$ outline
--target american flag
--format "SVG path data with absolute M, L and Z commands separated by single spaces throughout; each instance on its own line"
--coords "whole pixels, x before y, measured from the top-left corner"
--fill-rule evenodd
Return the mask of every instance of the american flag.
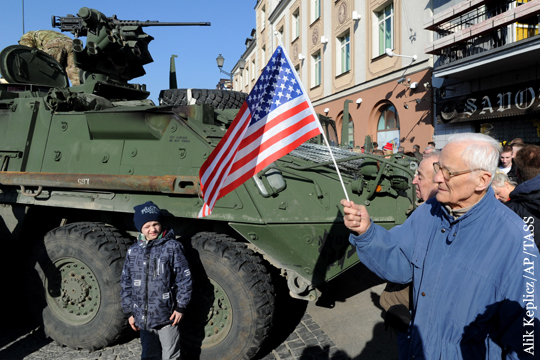
M 306 141 L 322 132 L 317 116 L 301 83 L 284 50 L 278 46 L 225 135 L 202 166 L 199 173 L 202 192 L 205 202 L 198 217 L 210 215 L 217 200 L 228 194 L 270 164 L 293 150 Z

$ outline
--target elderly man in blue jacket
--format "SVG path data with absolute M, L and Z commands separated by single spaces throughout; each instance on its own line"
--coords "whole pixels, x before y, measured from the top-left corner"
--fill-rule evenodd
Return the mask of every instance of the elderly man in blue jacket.
M 438 185 L 437 195 L 415 211 L 404 224 L 388 231 L 372 223 L 366 207 L 342 199 L 345 225 L 351 230 L 350 241 L 356 248 L 360 260 L 380 277 L 396 283 L 413 282 L 413 311 L 408 333 L 408 349 L 404 352 L 408 359 L 448 360 L 459 359 L 538 359 L 540 322 L 537 308 L 540 304 L 538 284 L 540 255 L 529 230 L 530 224 L 516 215 L 495 198 L 490 183 L 498 165 L 499 145 L 495 140 L 485 135 L 469 133 L 453 135 L 441 152 L 439 161 L 434 163 L 435 181 Z

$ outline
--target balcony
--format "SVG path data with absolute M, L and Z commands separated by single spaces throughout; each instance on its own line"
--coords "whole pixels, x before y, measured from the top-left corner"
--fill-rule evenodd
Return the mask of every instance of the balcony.
M 424 23 L 424 29 L 436 32 L 435 41 L 425 47 L 425 53 L 439 56 L 436 62 L 436 67 L 446 67 L 469 60 L 473 61 L 497 52 L 500 56 L 507 49 L 515 52 L 520 46 L 519 42 L 528 43 L 528 46 L 540 38 L 534 39 L 538 34 L 540 7 L 540 1 L 523 0 L 519 1 L 497 0 L 467 0 L 460 3 L 435 15 Z

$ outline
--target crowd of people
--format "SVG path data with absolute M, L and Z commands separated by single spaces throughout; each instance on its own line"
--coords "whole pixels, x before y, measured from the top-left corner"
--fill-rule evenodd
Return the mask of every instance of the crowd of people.
M 381 297 L 381 304 L 386 310 L 385 322 L 399 331 L 398 344 L 400 359 L 534 359 L 540 338 L 533 331 L 540 328 L 540 318 L 536 309 L 540 299 L 534 287 L 538 272 L 538 238 L 535 231 L 540 212 L 540 146 L 527 145 L 517 139 L 508 147 L 501 148 L 497 140 L 482 134 L 454 134 L 438 154 L 434 147 L 425 150 L 414 182 L 418 198 L 424 200 L 403 224 L 388 230 L 373 223 L 366 207 L 347 200 L 342 200 L 345 224 L 351 231 L 350 240 L 362 262 L 380 277 L 390 282 Z M 423 157 L 427 150 L 435 155 Z

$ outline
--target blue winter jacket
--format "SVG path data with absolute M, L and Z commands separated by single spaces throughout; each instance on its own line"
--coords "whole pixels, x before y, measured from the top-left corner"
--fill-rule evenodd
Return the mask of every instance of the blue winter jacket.
M 408 348 L 399 353 L 408 354 L 408 359 L 448 360 L 459 359 L 479 360 L 483 359 L 500 360 L 504 351 L 508 359 L 538 359 L 532 353 L 535 349 L 537 357 L 540 352 L 540 326 L 538 308 L 540 304 L 539 267 L 540 255 L 527 228 L 528 224 L 495 198 L 493 191 L 490 187 L 487 194 L 465 214 L 456 220 L 450 215 L 445 207 L 432 198 L 414 212 L 405 223 L 388 231 L 372 223 L 367 232 L 359 236 L 350 235 L 350 241 L 357 249 L 358 256 L 364 264 L 382 278 L 398 283 L 413 282 L 413 313 L 408 335 Z
M 127 254 L 121 277 L 121 300 L 124 314 L 134 315 L 136 327 L 146 330 L 173 323 L 169 319 L 174 310 L 183 313 L 191 298 L 192 288 L 192 281 L 189 266 L 185 256 L 182 244 L 176 240 L 173 230 L 167 230 L 159 239 L 148 241 L 140 241 L 130 247 Z

